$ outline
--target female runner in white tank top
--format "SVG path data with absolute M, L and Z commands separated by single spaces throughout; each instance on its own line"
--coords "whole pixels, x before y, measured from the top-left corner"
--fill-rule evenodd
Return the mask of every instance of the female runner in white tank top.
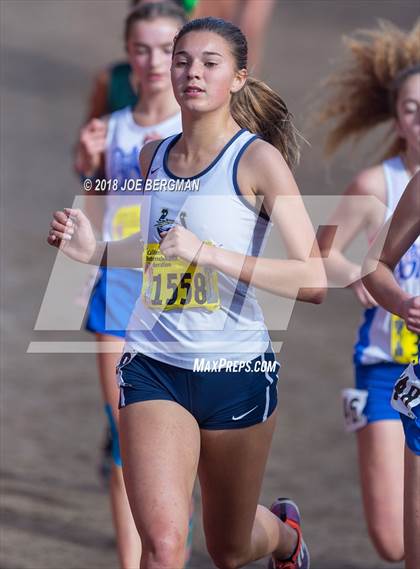
M 349 138 L 363 134 L 378 124 L 392 120 L 392 141 L 385 160 L 380 164 L 362 171 L 351 183 L 328 226 L 341 226 L 330 251 L 331 235 L 329 228 L 320 236 L 320 247 L 325 251 L 327 275 L 336 283 L 351 282 L 351 289 L 365 309 L 354 352 L 356 388 L 343 391 L 347 431 L 357 431 L 359 465 L 365 515 L 370 536 L 380 556 L 387 561 L 398 561 L 404 558 L 403 532 L 403 482 L 404 438 L 398 414 L 389 403 L 395 379 L 417 353 L 417 336 L 406 328 L 402 319 L 389 313 L 377 305 L 361 282 L 361 267 L 349 261 L 344 255 L 346 248 L 361 232 L 365 232 L 370 243 L 393 212 L 410 178 L 420 167 L 420 23 L 406 34 L 391 24 L 382 23 L 379 28 L 347 40 L 350 58 L 348 67 L 339 70 L 330 78 L 334 91 L 326 101 L 321 112 L 322 121 L 336 121 L 327 141 L 327 149 L 331 152 Z M 420 239 L 401 258 L 395 270 L 395 276 L 402 289 L 413 295 L 418 295 L 420 287 Z M 347 198 L 374 196 L 376 200 L 362 199 L 358 201 Z
M 105 249 L 108 263 L 138 267 L 141 254 L 145 271 L 142 294 L 133 316 L 136 329 L 129 331 L 127 350 L 118 366 L 120 385 L 120 422 L 124 477 L 133 514 L 143 543 L 142 567 L 168 569 L 182 566 L 192 488 L 197 472 L 201 483 L 204 526 L 208 550 L 216 567 L 236 568 L 271 554 L 270 567 L 309 569 L 309 555 L 301 534 L 299 510 L 291 500 L 278 499 L 271 510 L 257 503 L 275 423 L 277 368 L 254 292 L 253 285 L 282 296 L 319 303 L 325 294 L 325 275 L 321 260 L 316 253 L 314 232 L 289 167 L 297 161 L 297 144 L 291 118 L 282 100 L 264 84 L 247 77 L 247 41 L 238 28 L 222 20 L 207 18 L 186 23 L 175 40 L 171 80 L 182 112 L 183 134 L 146 146 L 141 153 L 141 171 L 147 175 L 141 233 L 115 243 L 96 243 L 86 217 L 77 209 L 55 213 L 48 241 L 76 260 L 93 263 L 103 262 Z M 289 258 L 281 260 L 260 257 L 270 218 L 279 227 Z M 204 368 L 194 371 L 194 361 L 204 359 Z
M 141 96 L 135 108 L 127 107 L 101 119 L 93 119 L 82 129 L 76 160 L 80 175 L 101 178 L 101 162 L 104 161 L 104 178 L 110 182 L 112 190 L 101 196 L 87 197 L 87 214 L 101 227 L 102 239 L 111 241 L 124 238 L 140 230 L 140 200 L 138 191 L 120 190 L 129 182 L 135 182 L 141 179 L 138 157 L 141 149 L 150 138 L 160 138 L 181 131 L 181 117 L 178 104 L 174 97 L 170 79 L 170 69 L 173 39 L 176 32 L 186 20 L 181 9 L 170 5 L 156 4 L 137 8 L 127 16 L 125 24 L 125 41 L 129 60 L 139 79 Z M 112 439 L 112 460 L 110 484 L 111 503 L 117 538 L 118 553 L 121 567 L 128 569 L 139 566 L 141 546 L 128 503 L 122 475 L 117 423 L 118 412 L 118 391 L 115 381 L 115 366 L 121 356 L 126 331 L 130 317 L 141 289 L 141 272 L 133 269 L 104 268 L 95 286 L 90 302 L 86 325 L 87 329 L 95 333 L 98 343 L 107 343 L 113 350 L 107 351 L 98 350 L 97 359 L 103 397 Z

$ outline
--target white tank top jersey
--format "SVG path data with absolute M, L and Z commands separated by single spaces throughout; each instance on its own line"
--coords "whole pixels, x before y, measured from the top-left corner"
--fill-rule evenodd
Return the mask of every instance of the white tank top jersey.
M 380 307 L 376 307 L 365 310 L 363 322 L 359 329 L 358 341 L 355 346 L 354 360 L 357 364 L 396 363 L 402 364 L 409 363 L 418 355 L 418 336 L 408 331 L 405 326 L 403 321 Z M 420 236 L 401 259 L 395 269 L 394 273 L 395 277 L 402 289 L 412 296 L 420 295 Z M 387 206 L 386 221 L 391 217 L 408 183 L 410 178 L 401 158 L 397 156 L 383 162 L 387 193 Z
M 111 114 L 109 118 L 106 144 L 105 163 L 105 172 L 107 180 L 118 180 L 117 188 L 124 188 L 127 180 L 137 180 L 141 179 L 139 164 L 139 154 L 148 136 L 155 135 L 163 138 L 179 132 L 182 128 L 181 116 L 180 112 L 157 124 L 149 126 L 140 126 L 134 121 L 132 107 L 127 107 Z M 106 202 L 102 228 L 104 241 L 111 241 L 125 238 L 140 230 L 140 213 L 141 191 L 123 191 L 119 189 L 115 191 L 108 191 L 105 198 Z
M 145 264 L 142 294 L 133 313 L 126 335 L 126 351 L 143 353 L 155 359 L 182 368 L 193 369 L 195 357 L 204 357 L 210 361 L 225 359 L 247 362 L 265 352 L 270 342 L 261 309 L 257 301 L 254 288 L 229 276 L 204 267 L 197 267 L 197 274 L 188 274 L 187 283 L 181 282 L 181 288 L 188 287 L 183 298 L 168 306 L 178 293 L 167 303 L 168 291 L 177 287 L 170 284 L 161 301 L 159 295 L 171 278 L 172 265 L 161 256 L 151 276 Z M 240 193 L 237 181 L 238 163 L 244 151 L 258 137 L 243 128 L 228 142 L 213 162 L 201 173 L 189 178 L 177 178 L 168 168 L 168 154 L 181 135 L 172 136 L 162 142 L 156 151 L 149 168 L 147 184 L 157 184 L 160 190 L 145 192 L 145 202 L 142 206 L 141 226 L 147 252 L 154 249 L 161 240 L 161 233 L 176 224 L 181 224 L 198 237 L 226 250 L 254 256 L 262 253 L 271 223 L 261 208 L 251 206 Z M 172 185 L 178 186 L 178 191 L 164 191 Z M 158 309 L 152 306 L 156 300 Z M 195 298 L 195 306 L 190 304 Z

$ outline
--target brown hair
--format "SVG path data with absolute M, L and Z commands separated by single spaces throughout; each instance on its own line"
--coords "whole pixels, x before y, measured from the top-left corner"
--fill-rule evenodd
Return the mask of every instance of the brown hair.
M 124 40 L 127 43 L 133 24 L 139 21 L 151 21 L 160 18 L 165 18 L 177 20 L 182 26 L 187 20 L 184 10 L 173 2 L 168 1 L 166 2 L 150 2 L 142 3 L 137 7 L 130 11 L 125 21 L 124 34 Z
M 327 155 L 332 155 L 348 138 L 359 139 L 374 127 L 395 117 L 398 92 L 405 80 L 412 75 L 420 72 L 420 19 L 410 32 L 406 33 L 390 22 L 380 21 L 377 29 L 369 30 L 358 30 L 350 37 L 344 37 L 343 40 L 348 53 L 348 64 L 331 74 L 323 84 L 323 89 L 328 88 L 331 94 L 322 104 L 315 118 L 317 124 L 334 123 L 326 138 L 325 151 Z M 391 145 L 385 153 L 386 158 L 400 153 L 406 149 L 404 140 L 395 135 Z
M 288 165 L 292 168 L 298 163 L 300 152 L 298 140 L 299 134 L 292 121 L 292 116 L 282 98 L 265 83 L 252 77 L 248 77 L 244 86 L 240 91 L 232 95 L 230 110 L 233 118 L 241 128 L 245 128 L 276 147 L 282 154 Z M 246 69 L 248 54 L 247 41 L 241 30 L 233 24 L 221 19 L 209 17 L 192 20 L 184 25 L 176 37 L 174 43 L 174 48 L 179 40 L 188 33 L 198 31 L 208 31 L 213 32 L 224 38 L 229 44 L 236 63 L 237 70 Z

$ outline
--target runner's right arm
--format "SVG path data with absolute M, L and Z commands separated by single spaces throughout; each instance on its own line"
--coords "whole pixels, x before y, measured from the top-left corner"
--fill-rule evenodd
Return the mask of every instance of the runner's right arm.
M 393 271 L 399 260 L 420 234 L 420 173 L 417 173 L 408 185 L 400 201 L 390 222 L 385 226 L 372 246 L 363 267 L 363 271 L 368 274 L 363 278 L 363 282 L 370 292 L 385 309 L 404 319 L 408 329 L 415 333 L 420 334 L 420 297 L 411 296 L 401 289 L 394 276 Z
M 137 268 L 142 268 L 142 255 L 144 244 L 139 231 L 127 238 L 109 242 L 97 241 L 91 223 L 86 215 L 79 209 L 66 208 L 62 211 L 56 211 L 53 215 L 53 219 L 50 225 L 50 231 L 47 240 L 49 244 L 61 250 L 68 257 L 79 262 L 100 266 L 107 266 Z M 156 149 L 160 142 L 159 139 L 148 143 L 144 146 L 140 154 L 140 161 L 141 171 L 145 179 Z

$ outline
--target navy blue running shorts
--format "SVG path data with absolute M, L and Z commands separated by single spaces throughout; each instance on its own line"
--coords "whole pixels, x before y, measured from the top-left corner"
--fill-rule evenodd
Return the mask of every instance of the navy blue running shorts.
M 127 352 L 123 355 L 117 368 L 117 374 L 120 391 L 120 408 L 139 402 L 155 400 L 173 401 L 181 405 L 193 415 L 201 429 L 215 430 L 245 428 L 265 421 L 277 407 L 277 387 L 279 364 L 271 350 L 253 360 L 241 362 L 229 362 L 230 367 L 212 370 L 193 370 L 181 368 L 156 360 L 139 353 L 131 354 Z

